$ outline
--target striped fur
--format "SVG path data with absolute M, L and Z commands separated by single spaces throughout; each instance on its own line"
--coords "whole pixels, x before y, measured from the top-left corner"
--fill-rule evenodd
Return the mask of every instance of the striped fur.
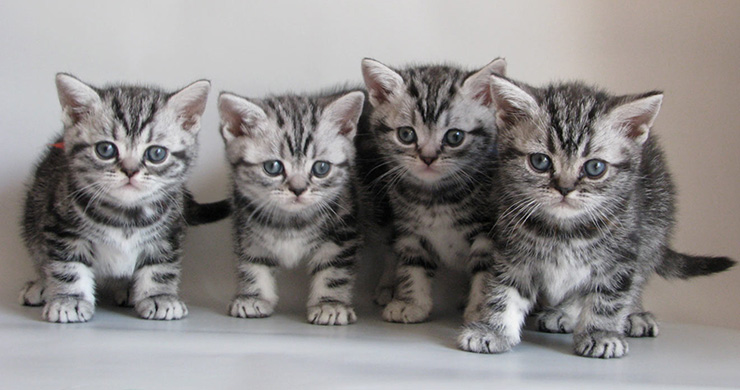
M 542 331 L 574 333 L 575 352 L 582 356 L 604 358 L 621 357 L 629 351 L 625 337 L 657 336 L 658 327 L 652 314 L 643 310 L 641 296 L 648 277 L 678 256 L 670 256 L 669 240 L 674 224 L 675 202 L 674 187 L 656 138 L 650 131 L 661 104 L 662 94 L 655 92 L 632 96 L 616 97 L 578 83 L 558 84 L 539 89 L 512 82 L 502 77 L 494 77 L 492 88 L 499 126 L 498 160 L 494 172 L 496 191 L 492 193 L 494 230 L 480 239 L 488 243 L 495 262 L 486 280 L 486 292 L 478 320 L 467 325 L 459 340 L 461 348 L 472 352 L 495 353 L 508 350 L 519 342 L 521 326 L 526 315 L 539 304 L 538 325 Z M 709 270 L 719 271 L 733 262 L 727 259 L 715 259 L 720 266 Z M 588 167 L 594 160 L 605 164 L 604 172 Z M 549 157 L 550 166 L 542 165 L 533 156 Z
M 367 58 L 362 65 L 365 82 L 373 109 L 368 130 L 359 139 L 360 164 L 368 191 L 373 193 L 376 209 L 387 217 L 376 221 L 392 226 L 388 245 L 394 252 L 388 254 L 385 271 L 377 291 L 376 301 L 386 305 L 382 315 L 386 321 L 412 323 L 426 320 L 432 308 L 431 280 L 440 266 L 469 271 L 473 276 L 472 286 L 480 286 L 478 273 L 488 268 L 488 263 L 468 263 L 473 236 L 489 228 L 482 202 L 490 191 L 486 164 L 493 156 L 496 130 L 493 111 L 491 107 L 489 78 L 492 73 L 504 73 L 505 61 L 498 59 L 477 72 L 467 72 L 451 66 L 419 66 L 396 70 Z M 461 142 L 451 142 L 446 138 L 449 132 L 460 132 L 463 138 Z M 471 307 L 477 307 L 476 301 L 482 295 L 473 288 L 470 297 Z M 413 140 L 403 140 L 403 133 L 414 132 Z
M 115 86 L 101 89 L 93 88 L 66 74 L 58 74 L 57 86 L 63 111 L 64 133 L 56 142 L 63 142 L 63 148 L 50 148 L 37 168 L 26 198 L 23 226 L 23 236 L 36 265 L 39 279 L 26 285 L 21 293 L 21 303 L 28 305 L 44 305 L 43 318 L 52 322 L 84 322 L 92 317 L 95 305 L 95 285 L 110 278 L 122 281 L 121 302 L 133 305 L 140 316 L 150 319 L 177 319 L 187 315 L 187 308 L 177 295 L 180 272 L 181 243 L 187 226 L 183 212 L 187 202 L 193 209 L 197 208 L 184 187 L 185 180 L 196 155 L 197 146 L 196 137 L 210 86 L 208 81 L 199 81 L 173 94 L 147 87 Z M 145 157 L 152 146 L 166 148 L 164 159 L 155 163 Z M 102 143 L 114 144 L 116 152 L 104 159 L 96 150 Z
M 356 224 L 357 196 L 354 184 L 355 151 L 353 142 L 364 101 L 364 93 L 357 91 L 326 96 L 275 96 L 259 100 L 243 98 L 224 92 L 218 100 L 227 157 L 232 169 L 235 251 L 238 258 L 238 291 L 229 309 L 229 314 L 235 317 L 251 318 L 271 315 L 278 300 L 277 289 L 273 274 L 278 267 L 292 267 L 302 261 L 308 262 L 312 280 L 307 302 L 309 323 L 323 325 L 344 325 L 357 321 L 352 305 L 352 291 L 355 279 L 356 254 L 361 240 Z M 265 162 L 279 162 L 282 170 L 272 176 L 266 169 Z M 314 164 L 330 163 L 330 170 L 323 176 L 313 170 Z

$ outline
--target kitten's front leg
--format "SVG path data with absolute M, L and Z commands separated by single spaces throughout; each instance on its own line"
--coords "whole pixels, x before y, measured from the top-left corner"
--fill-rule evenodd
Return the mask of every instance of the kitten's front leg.
M 82 254 L 68 255 L 62 260 L 52 260 L 44 265 L 43 270 L 45 275 L 43 279 L 44 287 L 43 296 L 45 303 L 42 313 L 42 318 L 50 322 L 68 323 L 77 322 L 85 322 L 91 319 L 95 311 L 94 280 L 88 257 Z
M 395 290 L 393 298 L 384 308 L 382 316 L 385 321 L 403 323 L 417 323 L 425 321 L 429 317 L 432 307 L 432 289 L 431 284 L 437 265 L 422 247 L 417 237 L 405 236 L 396 242 L 396 252 L 399 259 L 397 264 Z
M 468 261 L 468 268 L 471 275 L 470 289 L 463 317 L 466 324 L 480 320 L 480 316 L 485 298 L 485 285 L 489 269 L 493 261 L 494 244 L 492 240 L 483 233 L 474 238 L 470 251 L 470 255 Z
M 353 288 L 355 279 L 355 259 L 359 246 L 355 243 L 350 243 L 340 246 L 332 242 L 327 242 L 319 247 L 309 264 L 312 277 L 309 298 L 307 304 L 307 318 L 310 323 L 320 325 L 346 325 L 356 322 L 357 317 L 351 305 Z
M 144 256 L 134 272 L 131 295 L 136 312 L 144 319 L 165 320 L 178 320 L 188 315 L 188 309 L 184 302 L 178 298 L 178 288 L 180 277 L 180 259 L 179 254 L 164 255 L 160 254 L 150 254 Z
M 265 257 L 253 257 L 245 256 L 239 260 L 238 271 L 238 291 L 229 308 L 229 315 L 240 318 L 262 318 L 267 317 L 273 314 L 274 308 L 278 301 L 277 289 L 274 274 L 274 272 L 278 264 L 275 260 Z

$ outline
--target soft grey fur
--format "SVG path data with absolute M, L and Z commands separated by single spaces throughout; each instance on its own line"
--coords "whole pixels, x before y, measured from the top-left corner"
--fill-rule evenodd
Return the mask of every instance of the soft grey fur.
M 365 59 L 362 64 L 363 75 L 372 107 L 367 133 L 359 137 L 358 148 L 363 179 L 374 196 L 375 206 L 385 217 L 377 220 L 390 226 L 389 248 L 384 274 L 376 293 L 376 302 L 386 305 L 382 314 L 385 321 L 411 323 L 426 321 L 432 309 L 431 279 L 441 265 L 473 274 L 468 308 L 477 308 L 481 295 L 480 272 L 487 268 L 487 259 L 482 263 L 468 261 L 473 237 L 489 229 L 483 201 L 490 191 L 486 164 L 493 156 L 496 130 L 490 95 L 490 74 L 505 71 L 505 61 L 498 59 L 478 71 L 468 72 L 452 66 L 414 66 L 403 69 L 392 69 L 374 60 Z M 446 133 L 460 131 L 465 136 L 460 144 L 453 144 L 447 140 Z M 403 142 L 400 132 L 413 129 L 416 139 L 411 142 Z M 474 315 L 469 309 L 465 317 Z
M 656 92 L 627 96 L 614 96 L 579 83 L 565 83 L 535 88 L 494 75 L 492 87 L 499 129 L 498 159 L 495 163 L 492 199 L 494 230 L 479 239 L 490 244 L 495 263 L 486 281 L 486 295 L 477 321 L 467 324 L 459 339 L 460 347 L 468 351 L 490 353 L 507 351 L 520 341 L 520 330 L 525 317 L 537 302 L 540 307 L 537 322 L 542 331 L 574 333 L 575 353 L 582 356 L 605 358 L 621 357 L 629 351 L 625 337 L 657 336 L 658 328 L 653 315 L 643 310 L 641 295 L 648 278 L 656 271 L 662 275 L 685 277 L 721 271 L 734 263 L 730 259 L 685 256 L 668 249 L 669 239 L 674 225 L 675 191 L 656 137 L 650 131 L 662 101 L 662 93 Z M 589 175 L 586 166 L 590 160 L 606 163 L 606 169 L 601 175 Z M 548 155 L 552 165 L 544 170 L 537 170 L 534 155 Z
M 272 315 L 278 298 L 274 275 L 278 266 L 289 268 L 307 260 L 312 278 L 307 304 L 307 318 L 310 323 L 322 325 L 345 325 L 356 321 L 352 300 L 357 251 L 362 239 L 357 228 L 357 195 L 355 185 L 355 149 L 353 143 L 365 99 L 362 91 L 313 96 L 284 95 L 258 99 L 247 99 L 228 93 L 220 94 L 219 107 L 227 157 L 232 167 L 235 251 L 238 258 L 238 291 L 229 309 L 230 316 L 248 318 Z M 265 165 L 268 161 L 277 161 L 284 167 L 280 174 L 270 175 Z M 313 165 L 324 161 L 332 166 L 325 176 L 314 174 Z
M 93 316 L 95 305 L 95 284 L 108 279 L 114 279 L 121 289 L 117 297 L 119 304 L 131 304 L 142 318 L 168 320 L 181 318 L 187 314 L 187 308 L 177 295 L 180 272 L 181 243 L 186 229 L 184 210 L 187 202 L 193 199 L 183 187 L 197 150 L 196 138 L 210 86 L 209 81 L 198 81 L 175 93 L 168 93 L 152 88 L 118 85 L 100 89 L 89 86 L 69 75 L 58 74 L 56 81 L 63 112 L 64 132 L 55 142 L 64 143 L 49 149 L 38 166 L 26 199 L 23 227 L 23 236 L 35 263 L 39 279 L 26 285 L 20 294 L 21 303 L 28 305 L 44 305 L 42 317 L 50 322 L 85 322 Z M 95 150 L 102 141 L 114 145 L 117 151 L 111 158 L 103 158 Z M 148 148 L 166 148 L 165 158 L 155 163 L 146 158 Z

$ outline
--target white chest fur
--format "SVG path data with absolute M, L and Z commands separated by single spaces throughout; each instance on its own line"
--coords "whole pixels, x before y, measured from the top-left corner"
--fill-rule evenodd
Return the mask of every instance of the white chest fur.
M 275 234 L 263 234 L 259 235 L 258 240 L 254 241 L 252 247 L 247 249 L 254 257 L 264 257 L 275 258 L 282 267 L 291 268 L 296 266 L 313 249 L 311 246 L 313 240 L 306 235 L 298 235 L 280 234 L 280 232 L 275 232 Z
M 466 232 L 455 226 L 455 220 L 447 213 L 429 214 L 420 216 L 420 224 L 418 232 L 430 243 L 439 256 L 441 261 L 450 267 L 460 269 L 464 267 L 470 250 L 470 246 L 466 237 Z
M 115 277 L 130 277 L 133 273 L 135 269 L 137 261 L 141 252 L 141 234 L 136 233 L 128 237 L 117 231 L 108 232 L 108 237 L 103 240 L 99 240 L 93 243 L 93 268 L 96 276 Z
M 553 255 L 553 257 L 557 256 L 557 262 L 554 258 L 549 261 L 542 262 L 539 270 L 541 281 L 542 290 L 546 295 L 551 304 L 558 304 L 571 292 L 581 287 L 589 280 L 591 271 L 590 267 L 586 266 L 582 260 L 578 258 L 572 249 L 568 248 L 559 248 Z

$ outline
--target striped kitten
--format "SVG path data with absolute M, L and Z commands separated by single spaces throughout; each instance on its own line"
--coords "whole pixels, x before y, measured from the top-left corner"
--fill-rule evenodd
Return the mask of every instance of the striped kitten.
M 308 97 L 291 95 L 270 97 L 263 99 L 247 99 L 224 92 L 219 97 L 222 135 L 225 141 L 227 158 L 232 167 L 235 251 L 238 258 L 238 291 L 229 308 L 229 315 L 243 318 L 266 317 L 272 314 L 278 299 L 274 274 L 278 266 L 292 268 L 302 261 L 308 262 L 312 280 L 307 303 L 309 323 L 323 325 L 345 325 L 357 321 L 351 302 L 355 275 L 355 258 L 361 240 L 356 226 L 357 198 L 353 184 L 355 150 L 353 143 L 364 102 L 364 94 L 358 91 L 341 94 Z
M 520 329 L 526 315 L 537 302 L 542 308 L 538 316 L 539 328 L 545 332 L 574 333 L 575 351 L 580 356 L 604 358 L 621 357 L 629 351 L 625 337 L 657 336 L 658 327 L 652 314 L 643 310 L 641 295 L 648 278 L 655 272 L 662 276 L 683 278 L 719 272 L 735 264 L 731 259 L 683 255 L 670 249 L 669 240 L 674 224 L 675 199 L 674 187 L 656 138 L 649 133 L 663 100 L 660 92 L 616 97 L 578 83 L 557 84 L 537 89 L 494 75 L 492 89 L 499 130 L 498 161 L 495 171 L 496 191 L 492 193 L 495 225 L 492 235 L 495 264 L 486 283 L 486 294 L 479 321 L 467 325 L 459 340 L 461 349 L 475 352 L 494 353 L 507 351 L 520 341 Z
M 187 223 L 194 224 L 220 219 L 228 215 L 227 204 L 214 204 L 203 210 L 183 187 L 197 150 L 196 137 L 210 87 L 209 81 L 198 81 L 175 93 L 168 93 L 152 88 L 128 86 L 112 86 L 100 89 L 89 86 L 68 74 L 57 74 L 56 83 L 63 114 L 64 131 L 53 148 L 48 151 L 38 166 L 26 199 L 22 234 L 35 263 L 39 279 L 26 285 L 20 295 L 21 302 L 26 305 L 44 305 L 42 317 L 49 322 L 86 322 L 93 316 L 95 304 L 95 285 L 112 278 L 124 287 L 117 299 L 122 304 L 131 304 L 142 318 L 163 320 L 178 319 L 187 314 L 187 307 L 177 296 L 180 270 L 181 244 Z
M 420 66 L 394 70 L 374 60 L 366 59 L 362 63 L 362 70 L 373 111 L 370 117 L 370 134 L 362 140 L 368 144 L 360 148 L 363 176 L 371 181 L 371 188 L 375 189 L 376 208 L 382 209 L 388 201 L 392 230 L 391 245 L 393 249 L 377 292 L 376 301 L 386 305 L 382 315 L 385 321 L 411 323 L 426 321 L 432 308 L 431 280 L 440 265 L 468 271 L 473 275 L 466 317 L 473 316 L 472 308 L 476 308 L 480 299 L 480 272 L 488 268 L 487 262 L 472 263 L 467 261 L 473 237 L 488 227 L 483 201 L 490 191 L 488 173 L 484 167 L 493 157 L 496 128 L 490 93 L 490 74 L 505 72 L 505 60 L 497 59 L 476 72 L 467 72 L 450 66 Z

